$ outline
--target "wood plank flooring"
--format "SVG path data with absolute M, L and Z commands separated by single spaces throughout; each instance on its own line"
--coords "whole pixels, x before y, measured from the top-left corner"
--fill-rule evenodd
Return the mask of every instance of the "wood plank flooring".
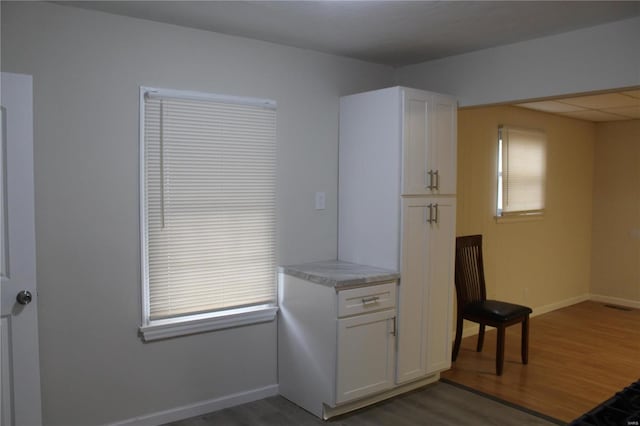
M 504 400 L 564 421 L 569 422 L 610 397 L 618 391 L 640 378 L 640 310 L 621 310 L 608 307 L 601 303 L 585 302 L 542 315 L 531 319 L 529 364 L 525 366 L 520 363 L 520 327 L 516 325 L 507 329 L 504 373 L 502 377 L 495 376 L 495 356 L 496 334 L 494 329 L 487 329 L 483 352 L 475 352 L 477 335 L 463 339 L 459 355 L 451 370 L 444 372 L 442 377 Z
M 235 426 L 320 426 L 324 425 L 339 426 L 412 426 L 419 425 L 442 426 L 478 425 L 523 426 L 549 426 L 555 424 L 541 418 L 445 383 L 436 383 L 426 387 L 333 419 L 328 422 L 324 422 L 280 396 L 272 397 L 169 424 L 171 426 L 210 426 L 214 425 Z

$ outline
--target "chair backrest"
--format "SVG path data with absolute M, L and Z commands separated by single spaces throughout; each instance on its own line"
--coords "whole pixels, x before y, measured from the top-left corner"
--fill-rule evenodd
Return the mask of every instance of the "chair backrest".
M 469 303 L 486 300 L 486 291 L 483 264 L 482 249 L 482 235 L 458 236 L 456 240 L 455 273 L 455 282 L 458 308 L 461 309 Z

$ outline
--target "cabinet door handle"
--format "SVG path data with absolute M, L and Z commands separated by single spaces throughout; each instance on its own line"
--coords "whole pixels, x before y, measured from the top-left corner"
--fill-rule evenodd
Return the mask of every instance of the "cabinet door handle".
M 439 170 L 437 170 L 434 172 L 435 178 L 435 184 L 432 189 L 439 190 Z
M 376 303 L 379 299 L 379 296 L 371 296 L 367 297 L 363 297 L 362 300 L 362 304 L 364 305 Z
M 432 190 L 433 188 L 433 171 L 431 170 L 427 171 L 428 179 L 424 179 L 429 181 L 428 182 L 426 185 L 426 188 Z
M 391 335 L 396 336 L 397 333 L 396 318 L 395 316 L 391 318 L 392 322 L 392 330 L 390 333 Z
M 439 207 L 438 204 L 436 204 L 434 205 L 435 209 L 435 219 L 432 221 L 437 224 L 438 222 Z
M 428 204 L 425 209 L 425 214 L 426 212 L 426 208 L 428 208 L 429 213 L 427 218 L 426 219 L 426 223 L 427 223 L 431 224 L 433 221 L 433 206 L 432 204 Z

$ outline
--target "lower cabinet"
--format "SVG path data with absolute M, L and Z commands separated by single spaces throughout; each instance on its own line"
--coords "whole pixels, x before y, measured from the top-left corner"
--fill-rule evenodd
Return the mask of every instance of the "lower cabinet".
M 389 389 L 394 386 L 396 318 L 396 307 L 379 312 L 354 316 L 338 320 L 337 352 L 336 403 L 341 403 L 367 396 L 371 394 Z
M 396 317 L 397 281 L 373 282 L 360 287 L 341 290 L 285 274 L 279 274 L 278 365 L 280 394 L 319 417 L 326 418 L 342 406 L 395 387 Z
M 442 290 L 427 285 L 432 274 L 422 269 L 410 277 L 415 284 L 402 280 L 399 286 L 396 278 L 379 281 L 369 280 L 354 287 L 329 285 L 281 272 L 279 278 L 278 357 L 278 377 L 280 394 L 313 414 L 326 419 L 419 387 L 439 379 L 438 372 L 447 367 L 450 356 L 450 343 L 447 343 L 450 318 L 450 307 L 441 301 L 443 294 L 448 297 L 446 285 Z M 430 294 L 439 298 L 424 305 Z M 398 293 L 403 298 L 398 305 Z M 418 233 L 417 241 L 423 241 Z M 416 266 L 423 261 L 416 260 Z M 408 290 L 402 288 L 406 283 Z M 407 310 L 406 314 L 399 306 Z
M 401 268 L 401 282 L 399 287 L 398 316 L 398 340 L 397 383 L 405 383 L 449 368 L 451 363 L 451 337 L 454 281 L 455 223 L 455 197 L 416 197 L 403 199 L 403 223 L 402 252 L 411 254 L 403 256 Z

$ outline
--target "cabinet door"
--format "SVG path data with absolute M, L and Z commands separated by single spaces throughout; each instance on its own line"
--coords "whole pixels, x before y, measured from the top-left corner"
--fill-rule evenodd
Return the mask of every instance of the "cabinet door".
M 403 195 L 419 195 L 456 194 L 456 146 L 457 106 L 455 100 L 449 96 L 409 89 L 404 89 L 403 108 Z
M 422 198 L 403 199 L 402 258 L 398 305 L 398 355 L 396 382 L 400 384 L 425 376 L 427 371 L 426 320 L 426 285 L 428 269 L 427 261 L 428 251 L 427 200 Z
M 442 371 L 450 367 L 451 363 L 451 340 L 454 279 L 455 253 L 455 200 L 452 198 L 444 199 L 431 200 L 434 216 L 428 225 L 428 247 L 426 264 L 428 269 L 426 284 L 426 326 L 427 348 L 426 370 L 427 374 Z
M 404 89 L 403 94 L 403 139 L 402 144 L 403 150 L 402 180 L 402 194 L 407 195 L 428 195 L 432 191 L 428 188 L 430 176 L 428 172 L 428 155 L 429 121 L 429 98 L 426 92 Z
M 456 188 L 457 119 L 457 105 L 454 99 L 448 96 L 436 94 L 432 94 L 430 102 L 430 130 L 428 154 L 427 173 L 431 170 L 432 184 L 431 194 L 456 194 Z
M 397 384 L 414 380 L 449 367 L 451 355 L 451 325 L 453 285 L 455 226 L 455 200 L 452 196 L 444 198 L 413 198 L 403 200 L 403 235 L 401 281 L 399 287 Z
M 338 328 L 336 386 L 336 404 L 349 401 L 391 388 L 394 383 L 396 310 L 392 309 L 385 311 L 357 316 L 338 320 Z

